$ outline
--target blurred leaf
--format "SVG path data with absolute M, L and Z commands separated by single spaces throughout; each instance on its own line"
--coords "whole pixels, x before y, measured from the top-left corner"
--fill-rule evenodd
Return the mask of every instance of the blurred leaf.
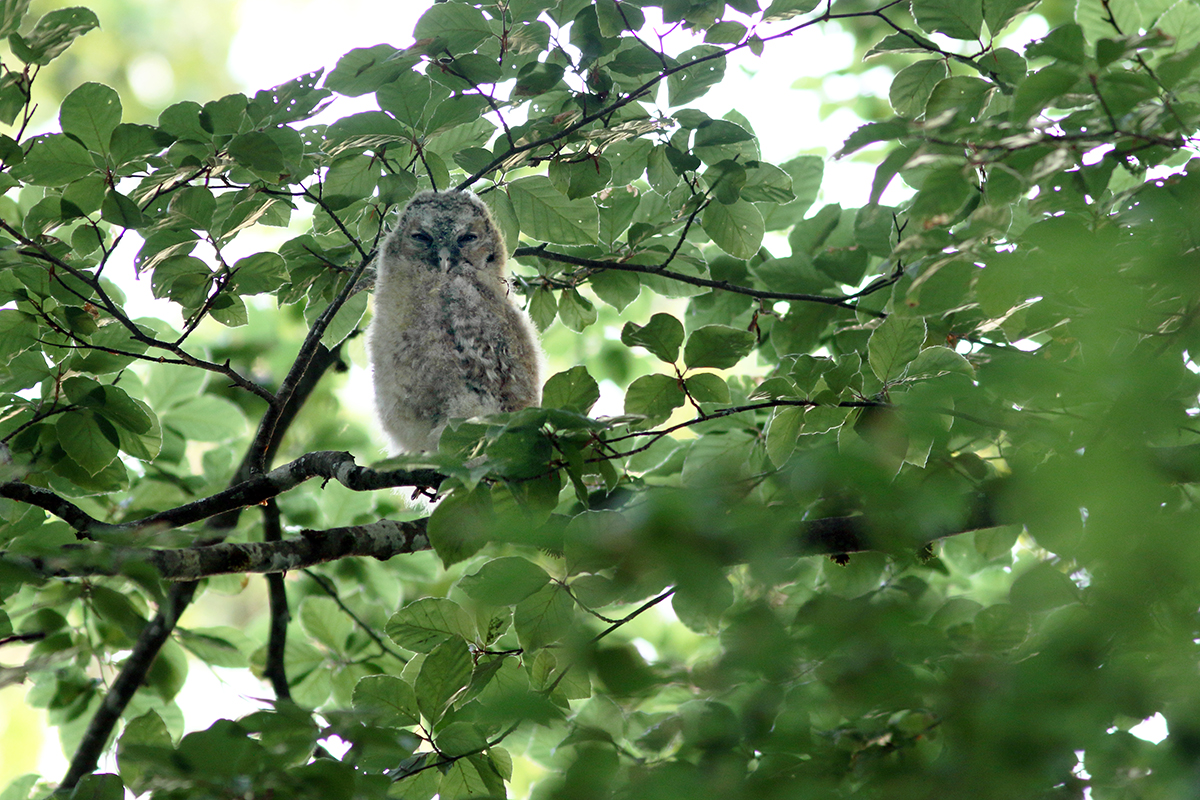
M 476 573 L 463 577 L 459 585 L 467 594 L 477 601 L 491 605 L 515 605 L 546 585 L 551 580 L 544 570 L 526 559 L 518 557 L 505 557 L 486 562 Z

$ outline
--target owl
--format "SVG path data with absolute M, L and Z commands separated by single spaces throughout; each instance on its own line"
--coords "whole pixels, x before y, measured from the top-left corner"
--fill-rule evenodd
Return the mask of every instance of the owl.
M 542 354 L 529 317 L 510 300 L 503 276 L 507 249 L 486 205 L 470 191 L 425 192 L 413 197 L 386 238 L 378 258 L 374 316 L 369 329 L 368 342 L 378 418 L 395 452 L 433 451 L 448 420 L 514 411 L 541 403 Z

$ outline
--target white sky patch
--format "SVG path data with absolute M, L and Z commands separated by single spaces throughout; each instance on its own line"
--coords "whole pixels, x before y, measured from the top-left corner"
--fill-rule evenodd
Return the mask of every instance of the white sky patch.
M 243 0 L 240 6 L 240 27 L 231 44 L 228 66 L 233 76 L 247 88 L 256 89 L 274 86 L 320 68 L 332 69 L 340 57 L 351 49 L 369 47 L 383 43 L 402 49 L 413 43 L 412 32 L 419 17 L 431 4 L 427 2 L 368 2 L 364 0 Z
M 1156 714 L 1129 729 L 1129 733 L 1150 743 L 1157 744 L 1166 739 L 1169 734 L 1167 722 L 1161 713 Z

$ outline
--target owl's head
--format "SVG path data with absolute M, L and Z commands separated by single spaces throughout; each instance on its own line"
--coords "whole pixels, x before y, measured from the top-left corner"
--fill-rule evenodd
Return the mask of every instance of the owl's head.
M 440 192 L 427 191 L 414 196 L 401 215 L 398 223 L 384 244 L 386 255 L 405 264 L 440 274 L 469 270 L 501 274 L 506 256 L 504 241 L 485 204 L 472 192 L 451 190 Z

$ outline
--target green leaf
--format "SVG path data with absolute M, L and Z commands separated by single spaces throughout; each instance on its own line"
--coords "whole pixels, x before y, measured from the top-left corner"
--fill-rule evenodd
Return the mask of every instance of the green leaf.
M 335 210 L 339 210 L 368 197 L 373 193 L 382 175 L 382 167 L 379 160 L 373 156 L 358 154 L 352 154 L 335 159 L 331 164 L 326 174 L 322 187 L 322 198 L 329 207 Z
M 543 392 L 541 405 L 546 408 L 560 408 L 587 414 L 600 397 L 600 391 L 597 383 L 584 366 L 580 365 L 556 374 L 546 381 Z
M 134 229 L 146 226 L 148 221 L 137 204 L 132 199 L 114 190 L 110 189 L 105 195 L 101 210 L 101 217 L 106 221 L 121 227 Z
M 796 196 L 792 189 L 792 178 L 788 173 L 776 166 L 763 162 L 751 162 L 746 170 L 745 183 L 741 191 L 741 199 L 751 202 L 763 202 L 785 204 L 795 200 Z
M 384 628 L 385 632 L 397 645 L 417 652 L 430 653 L 439 645 L 452 639 L 462 642 L 475 640 L 476 634 L 475 626 L 470 616 L 456 602 L 443 598 L 422 598 L 406 605 L 389 618 Z
M 20 165 L 16 168 L 20 175 L 31 183 L 48 186 L 61 186 L 89 175 L 98 171 L 92 157 L 84 147 L 64 134 L 51 134 L 35 138 L 31 148 Z
M 524 558 L 514 556 L 494 559 L 486 563 L 476 572 L 461 579 L 458 586 L 475 600 L 485 604 L 499 606 L 515 605 L 550 583 L 550 576 L 541 568 Z
M 870 49 L 863 58 L 868 58 L 887 53 L 912 53 L 925 55 L 938 53 L 939 49 L 935 43 L 913 31 L 907 30 L 903 33 L 893 33 L 886 36 Z
M 765 234 L 765 226 L 762 215 L 753 204 L 745 201 L 741 201 L 731 204 L 715 203 L 710 202 L 701 214 L 701 227 L 722 250 L 737 258 L 750 258 L 758 252 Z
M 1184 3 L 1176 2 L 1159 17 L 1156 24 L 1156 28 L 1174 40 L 1172 48 L 1175 52 L 1185 52 L 1200 44 L 1200 9 L 1193 3 Z
M 649 322 L 644 327 L 632 322 L 626 322 L 621 332 L 621 342 L 628 346 L 641 346 L 661 360 L 668 363 L 674 363 L 678 357 L 679 348 L 684 339 L 684 329 L 682 323 L 669 314 L 660 313 L 652 316 Z
M 396 80 L 406 72 L 410 72 L 417 60 L 416 56 L 399 58 L 400 51 L 389 45 L 381 44 L 372 47 L 353 49 L 340 58 L 335 68 L 326 77 L 324 87 L 347 96 L 359 96 L 372 92 Z
M 984 0 L 983 5 L 984 19 L 988 27 L 989 32 L 994 36 L 998 36 L 1005 26 L 1018 16 L 1027 12 L 1037 5 L 1041 0 Z
M 472 670 L 472 660 L 466 642 L 461 639 L 455 638 L 444 641 L 434 648 L 424 660 L 414 683 L 414 688 L 417 704 L 422 714 L 431 721 L 440 720 L 450 699 L 469 683 Z
M 789 406 L 775 409 L 768 424 L 767 430 L 766 447 L 768 456 L 774 466 L 781 467 L 788 461 L 795 449 L 806 409 L 798 406 Z
M 1078 83 L 1080 76 L 1074 67 L 1055 64 L 1044 68 L 1030 75 L 1018 86 L 1014 96 L 1011 117 L 1014 124 L 1021 124 L 1051 104 L 1053 100 L 1067 93 Z
M 588 285 L 602 301 L 613 307 L 618 311 L 622 311 L 640 295 L 641 287 L 641 282 L 637 273 L 611 269 L 591 275 Z
M 116 91 L 100 83 L 84 83 L 75 89 L 63 99 L 59 117 L 63 133 L 73 136 L 92 152 L 104 154 L 108 152 L 113 132 L 121 120 L 122 110 L 120 99 Z
M 212 224 L 214 213 L 216 209 L 216 200 L 212 191 L 206 187 L 200 186 L 186 186 L 175 192 L 172 196 L 169 208 L 171 212 L 180 215 L 195 230 L 208 230 Z
M 1025 57 L 1029 59 L 1043 57 L 1056 59 L 1082 65 L 1086 60 L 1084 36 L 1082 28 L 1078 24 L 1070 23 L 1054 28 L 1042 39 L 1031 42 L 1025 49 Z
M 692 332 L 687 341 L 684 352 L 684 360 L 688 367 L 692 369 L 705 367 L 719 369 L 732 367 L 753 350 L 757 342 L 754 334 L 749 331 L 718 324 L 702 326 Z
M 737 202 L 741 196 L 741 191 L 746 182 L 747 172 L 744 166 L 731 159 L 725 159 L 711 166 L 704 174 L 704 179 L 716 199 L 723 204 L 731 204 Z
M 412 34 L 418 41 L 426 39 L 443 41 L 443 48 L 453 54 L 474 52 L 477 46 L 491 35 L 491 31 L 481 11 L 466 4 L 452 3 L 434 4 L 420 17 Z
M 109 773 L 94 773 L 82 777 L 68 796 L 73 800 L 122 800 L 125 796 L 125 787 L 119 775 Z
M 1103 38 L 1134 34 L 1144 25 L 1139 2 L 1112 2 L 1108 0 L 1075 0 L 1075 18 L 1084 31 L 1088 41 L 1095 43 Z
M 541 62 L 533 62 L 521 68 L 515 85 L 513 89 L 513 97 L 534 97 L 547 92 L 559 85 L 565 72 L 564 66 L 557 64 Z
M 68 456 L 94 477 L 115 460 L 118 452 L 119 437 L 114 427 L 106 420 L 91 413 L 83 412 L 68 412 L 58 417 L 55 428 L 59 442 Z
M 948 71 L 944 62 L 940 59 L 932 59 L 917 62 L 906 67 L 896 74 L 891 85 L 889 96 L 890 103 L 897 114 L 904 117 L 915 118 L 924 112 L 926 103 L 935 85 L 946 77 Z
M 764 21 L 775 21 L 786 20 L 798 15 L 807 13 L 813 10 L 820 4 L 820 0 L 774 0 L 764 12 Z
M 601 156 L 581 160 L 567 159 L 556 159 L 549 164 L 548 176 L 554 186 L 572 200 L 593 195 L 608 186 L 612 176 L 612 168 L 607 159 Z
M 31 0 L 5 0 L 0 5 L 0 36 L 6 36 L 18 30 L 27 12 Z
M 243 648 L 248 648 L 252 646 L 247 636 L 239 630 L 227 627 L 201 629 L 176 629 L 180 644 L 190 653 L 208 665 L 218 667 L 244 669 L 249 666 L 249 660 L 243 653 Z
M 910 132 L 910 125 L 906 120 L 898 119 L 881 122 L 868 123 L 855 130 L 847 139 L 841 150 L 835 153 L 835 158 L 841 158 L 875 142 L 888 141 L 902 138 Z
M 63 382 L 63 390 L 69 400 L 74 404 L 92 409 L 116 425 L 138 434 L 148 433 L 154 425 L 154 418 L 139 401 L 135 400 L 119 387 L 114 385 L 103 385 L 89 378 L 79 377 L 72 377 Z
M 819 405 L 806 408 L 800 435 L 808 435 L 826 433 L 843 425 L 854 409 L 828 405 Z
M 322 343 L 327 347 L 332 349 L 357 330 L 359 324 L 367 309 L 367 293 L 359 292 L 346 300 L 338 309 L 322 337 Z M 310 325 L 325 308 L 319 304 L 311 304 L 305 308 L 305 316 Z
M 285 164 L 282 151 L 277 143 L 267 134 L 255 131 L 237 135 L 227 146 L 226 151 L 231 158 L 241 166 L 267 176 L 276 176 L 285 171 Z
M 414 689 L 409 683 L 397 677 L 389 675 L 370 675 L 359 680 L 353 689 L 352 702 L 355 709 L 369 713 L 382 725 L 390 727 L 405 727 L 420 724 L 420 714 Z
M 557 317 L 558 309 L 557 301 L 552 291 L 548 287 L 539 286 L 530 297 L 529 314 L 539 331 L 543 331 L 551 325 Z
M 626 30 L 636 32 L 640 30 L 645 23 L 644 13 L 638 7 L 622 3 L 619 7 L 615 0 L 597 0 L 595 7 L 599 29 L 602 36 L 609 37 L 616 37 Z
M 204 394 L 185 400 L 164 413 L 161 424 L 172 429 L 187 439 L 206 442 L 228 441 L 242 435 L 246 429 L 246 418 L 241 408 L 224 398 L 209 394 Z
M 409 70 L 379 87 L 375 93 L 380 108 L 390 113 L 399 121 L 417 130 L 424 130 L 423 124 L 428 118 L 427 110 L 431 105 L 431 97 L 437 96 L 439 103 L 446 96 L 444 88 L 436 86 L 428 77 L 415 71 Z
M 910 213 L 918 219 L 927 220 L 932 225 L 947 224 L 954 213 L 958 211 L 976 190 L 971 180 L 974 176 L 974 170 L 967 166 L 951 164 L 930 170 L 921 183 L 921 189 L 911 206 Z
M 995 81 L 1003 88 L 1008 87 L 1014 87 L 1024 80 L 1028 72 L 1026 60 L 1015 52 L 1007 48 L 995 48 L 977 59 L 976 64 L 981 73 Z
M 712 44 L 736 44 L 741 42 L 747 33 L 746 25 L 732 21 L 723 21 L 709 28 L 705 33 L 704 42 Z
M 953 119 L 965 121 L 975 118 L 980 114 L 995 90 L 995 86 L 991 82 L 968 76 L 954 76 L 938 83 L 933 89 L 925 110 L 926 122 L 933 120 L 946 111 L 955 111 Z
M 686 403 L 686 398 L 674 377 L 658 374 L 640 376 L 632 382 L 626 392 L 624 403 L 624 413 L 642 415 L 647 418 L 642 425 L 649 427 L 666 420 L 674 410 Z
M 519 219 L 521 231 L 536 240 L 564 244 L 588 244 L 597 242 L 599 220 L 597 207 L 591 198 L 569 199 L 555 189 L 549 179 L 543 176 L 531 176 L 512 181 L 506 189 Z
M 572 287 L 564 290 L 560 293 L 558 304 L 558 315 L 560 319 L 567 328 L 577 333 L 579 333 L 598 320 L 598 314 L 593 304 Z
M 688 394 L 698 403 L 726 403 L 730 402 L 731 397 L 728 383 L 718 375 L 711 373 L 697 373 L 685 378 L 685 386 Z
M 744 475 L 751 448 L 751 435 L 745 431 L 736 430 L 725 433 L 715 433 L 698 438 L 687 452 L 681 473 L 681 480 L 687 485 L 706 488 L 725 483 L 729 480 Z
M 932 346 L 921 350 L 919 354 L 910 364 L 906 375 L 906 379 L 922 379 L 939 377 L 948 374 L 959 374 L 971 379 L 975 377 L 975 369 L 966 358 L 952 349 L 942 346 Z
M 917 358 L 926 337 L 926 327 L 924 319 L 919 317 L 905 317 L 892 314 L 878 327 L 872 333 L 868 341 L 868 360 L 872 370 L 878 379 L 885 382 L 900 377 L 909 363 Z
M 694 47 L 681 53 L 677 60 L 681 64 L 695 64 L 672 74 L 667 77 L 668 101 L 669 106 L 679 106 L 688 104 L 707 93 L 711 87 L 721 82 L 724 77 L 726 66 L 726 58 L 721 47 L 706 44 Z
M 953 38 L 964 40 L 979 40 L 983 18 L 983 0 L 913 0 L 912 9 L 914 17 L 923 30 L 930 33 L 937 32 L 943 33 Z
M 238 260 L 233 266 L 232 273 L 231 290 L 240 295 L 251 295 L 275 291 L 285 283 L 289 277 L 286 261 L 277 253 L 264 252 L 254 254 Z
M 428 525 L 428 534 L 432 547 L 446 565 L 454 564 L 473 555 L 495 537 L 492 528 L 495 516 L 492 509 L 490 490 L 484 485 L 470 492 L 456 491 L 442 499 L 431 515 Z M 451 433 L 449 428 L 443 435 L 443 439 Z
M 47 64 L 67 49 L 76 38 L 99 26 L 99 21 L 94 12 L 84 7 L 71 7 L 54 10 L 41 17 L 30 32 L 23 36 L 15 32 L 9 34 L 9 45 L 18 58 L 27 63 L 42 65 Z
M 528 651 L 539 649 L 562 639 L 572 628 L 574 621 L 574 604 L 565 588 L 556 584 L 550 584 L 542 588 L 518 604 L 514 610 L 513 623 L 520 645 Z

